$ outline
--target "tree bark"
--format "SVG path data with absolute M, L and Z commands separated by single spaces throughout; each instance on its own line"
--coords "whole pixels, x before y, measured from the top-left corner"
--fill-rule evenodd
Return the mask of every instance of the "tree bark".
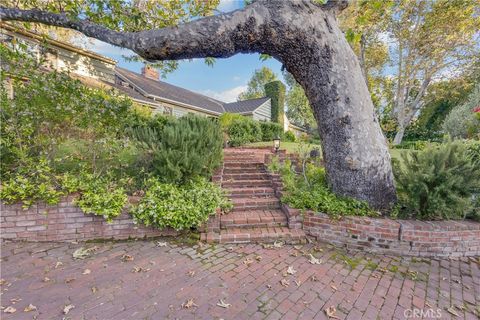
M 358 61 L 337 24 L 334 11 L 345 6 L 346 0 L 329 1 L 325 7 L 306 0 L 278 1 L 259 0 L 243 9 L 226 14 L 199 19 L 176 27 L 130 33 L 123 33 L 101 30 L 96 26 L 76 20 L 75 24 L 66 22 L 64 16 L 51 14 L 47 18 L 32 14 L 25 18 L 19 10 L 8 12 L 0 8 L 0 17 L 5 20 L 16 20 L 42 22 L 52 25 L 73 28 L 95 38 L 131 49 L 146 59 L 155 60 L 165 60 L 208 57 L 229 57 L 237 53 L 266 53 L 278 59 L 303 87 L 313 109 L 322 141 L 324 159 L 329 183 L 335 193 L 367 201 L 373 207 L 381 210 L 389 208 L 396 199 L 395 189 L 388 147 L 377 120 L 371 98 Z

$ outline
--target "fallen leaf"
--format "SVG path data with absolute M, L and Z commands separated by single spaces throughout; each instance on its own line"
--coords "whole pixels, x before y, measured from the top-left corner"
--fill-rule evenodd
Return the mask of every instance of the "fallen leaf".
M 95 251 L 99 248 L 95 246 L 95 247 L 90 248 L 86 248 L 82 247 L 74 251 L 72 255 L 74 259 L 84 259 L 89 256 Z
M 331 287 L 334 291 L 337 291 L 338 290 L 336 286 L 332 284 Z
M 314 275 L 312 275 L 310 279 L 313 281 L 318 281 L 317 277 Z
M 301 284 L 301 282 L 297 280 L 294 280 L 294 283 L 299 287 Z
M 44 277 L 43 282 L 47 282 L 51 281 L 51 279 L 47 277 Z
M 289 286 L 289 281 L 285 279 L 282 279 L 280 282 L 282 286 L 287 287 Z
M 316 258 L 311 254 L 309 254 L 310 258 L 309 263 L 312 264 L 317 265 L 322 263 L 322 261 L 321 260 Z
M 194 270 L 190 270 L 187 274 L 191 277 L 193 277 L 195 275 L 195 271 Z
M 258 261 L 261 261 L 262 260 L 262 256 L 259 255 L 254 258 Z
M 82 273 L 83 275 L 87 275 L 91 273 L 91 270 L 89 269 L 85 269 Z
M 290 255 L 294 257 L 298 257 L 298 252 L 292 252 Z
M 231 305 L 231 304 L 224 302 L 221 298 L 220 300 L 217 304 L 217 306 L 228 309 Z
M 37 308 L 37 307 L 31 304 L 29 304 L 26 308 L 25 306 L 24 312 L 30 312 L 38 309 Z
M 16 309 L 14 307 L 10 306 L 4 309 L 4 313 L 15 313 L 16 311 Z
M 318 247 L 314 247 L 313 250 L 317 252 L 323 252 L 323 249 Z
M 6 280 L 2 278 L 1 280 L 0 278 L 0 286 L 8 282 Z
M 340 319 L 335 315 L 336 311 L 336 308 L 333 306 L 328 307 L 325 311 L 326 315 L 330 318 L 335 319 Z
M 432 306 L 429 302 L 425 302 L 425 305 L 429 307 L 430 308 L 432 308 Z
M 294 245 L 293 247 L 298 250 L 302 249 L 304 247 L 301 245 Z
M 60 261 L 58 261 L 55 266 L 55 270 L 56 269 L 61 266 L 63 266 L 63 263 Z
M 284 246 L 284 242 L 282 241 L 275 241 L 273 245 L 273 247 L 278 248 L 282 248 Z
M 134 257 L 130 255 L 126 254 L 123 254 L 121 258 L 121 260 L 125 262 L 132 261 L 134 260 Z
M 158 242 L 156 243 L 158 247 L 166 247 L 167 246 L 167 242 L 156 241 Z
M 265 286 L 269 289 L 271 289 L 273 287 L 269 284 L 268 284 Z
M 183 306 L 181 307 L 188 309 L 192 307 L 198 307 L 197 303 L 196 305 L 193 299 L 189 299 L 181 305 Z
M 132 272 L 137 273 L 138 273 L 142 271 L 142 268 L 137 266 L 135 266 L 134 268 L 133 266 Z
M 96 293 L 98 291 L 97 286 L 96 288 L 95 286 L 91 288 L 92 293 Z
M 15 303 L 20 301 L 23 299 L 19 298 L 13 298 L 9 300 L 11 301 L 10 302 L 13 304 L 15 304 Z
M 63 310 L 63 312 L 66 316 L 70 311 L 71 309 L 75 308 L 75 306 L 71 304 L 67 305 L 66 305 Z
M 460 316 L 456 311 L 453 306 L 450 307 L 446 310 L 453 315 L 457 316 L 458 317 Z
M 244 264 L 248 266 L 254 262 L 251 258 L 248 258 L 244 260 L 243 263 Z
M 286 273 L 292 275 L 295 274 L 297 271 L 291 266 L 289 266 L 286 272 L 288 272 Z

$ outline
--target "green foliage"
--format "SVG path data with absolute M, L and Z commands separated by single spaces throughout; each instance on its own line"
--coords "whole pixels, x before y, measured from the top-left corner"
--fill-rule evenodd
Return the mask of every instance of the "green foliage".
M 283 128 L 281 124 L 270 122 L 260 122 L 261 132 L 262 132 L 261 141 L 273 141 L 274 138 L 283 136 Z
M 294 78 L 291 74 L 286 71 L 283 74 L 286 81 L 286 84 L 288 88 L 285 99 L 286 107 L 286 114 L 288 118 L 292 123 L 309 128 L 313 128 L 316 127 L 316 121 L 314 117 L 312 109 L 303 89 L 300 85 Z
M 259 122 L 247 117 L 243 117 L 242 119 L 238 118 L 233 120 L 227 132 L 229 139 L 229 144 L 232 146 L 239 146 L 250 142 L 254 142 L 261 141 L 262 135 L 262 130 Z
M 284 164 L 280 164 L 278 160 L 273 160 L 269 167 L 269 171 L 280 172 L 285 191 L 282 201 L 293 208 L 308 210 L 325 213 L 335 217 L 348 215 L 367 216 L 377 216 L 378 213 L 370 209 L 367 203 L 356 199 L 338 196 L 329 189 L 327 182 L 325 169 L 308 162 L 302 175 L 297 174 L 288 159 Z
M 477 84 L 474 90 L 470 94 L 464 104 L 455 107 L 447 116 L 443 124 L 443 130 L 453 137 L 464 138 L 480 136 L 480 119 L 477 119 L 473 109 L 480 106 L 480 84 Z
M 75 175 L 65 174 L 62 178 L 63 187 L 70 192 L 77 192 L 81 195 L 74 202 L 81 208 L 84 213 L 102 216 L 109 222 L 121 214 L 127 203 L 128 198 L 123 187 L 118 184 L 122 182 L 117 182 L 107 175 L 102 176 L 98 176 L 88 173 L 83 172 L 79 175 Z
M 209 216 L 215 214 L 216 208 L 221 208 L 225 210 L 231 209 L 231 205 L 225 197 L 222 190 L 215 184 L 207 181 L 203 178 L 190 181 L 183 185 L 178 185 L 160 182 L 158 179 L 151 178 L 148 182 L 145 196 L 141 200 L 133 209 L 132 213 L 135 219 L 148 226 L 152 226 L 162 228 L 170 227 L 176 230 L 182 230 L 200 226 L 208 220 Z
M 284 140 L 290 142 L 294 142 L 296 141 L 296 137 L 294 133 L 293 132 L 289 130 L 290 131 L 285 132 L 284 136 Z
M 401 161 L 394 161 L 394 172 L 396 180 L 399 203 L 401 207 L 399 211 L 400 216 L 411 217 L 416 219 L 429 220 L 454 219 L 464 219 L 466 215 L 474 210 L 473 195 L 480 193 L 480 168 L 479 163 L 474 161 L 469 153 L 467 146 L 462 141 L 447 141 L 446 143 L 419 151 L 408 152 L 402 153 Z
M 283 127 L 284 121 L 285 95 L 285 86 L 282 82 L 277 80 L 278 81 L 273 81 L 265 84 L 265 95 L 271 99 L 271 118 L 272 122 L 280 123 Z
M 52 205 L 58 203 L 63 193 L 55 175 L 52 169 L 48 164 L 47 159 L 40 159 L 39 162 L 32 162 L 19 168 L 14 173 L 10 174 L 8 179 L 2 181 L 2 186 L 0 190 L 0 199 L 6 203 L 11 204 L 21 202 L 24 209 L 28 208 L 34 203 L 38 201 L 42 201 Z
M 264 86 L 268 83 L 277 79 L 276 74 L 272 70 L 267 67 L 263 67 L 260 69 L 255 70 L 251 78 L 248 83 L 247 90 L 239 95 L 238 98 L 239 101 L 264 97 L 266 95 Z
M 168 120 L 162 120 L 158 116 L 150 125 L 138 127 L 132 130 L 133 135 L 140 143 L 140 147 L 148 151 L 150 158 L 151 171 L 157 178 L 164 182 L 173 182 L 182 183 L 199 176 L 210 177 L 214 169 L 220 165 L 222 158 L 222 135 L 220 127 L 217 123 L 206 117 L 192 115 L 188 115 L 178 119 L 168 118 Z

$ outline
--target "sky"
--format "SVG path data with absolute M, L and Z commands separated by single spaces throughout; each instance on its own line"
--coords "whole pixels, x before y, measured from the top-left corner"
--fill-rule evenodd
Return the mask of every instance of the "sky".
M 265 61 L 261 61 L 258 54 L 238 54 L 234 56 L 226 59 L 217 59 L 213 67 L 206 65 L 202 59 L 195 59 L 192 61 L 183 61 L 179 63 L 179 68 L 172 73 L 167 74 L 166 78 L 161 80 L 169 83 L 200 93 L 225 102 L 231 102 L 236 101 L 237 96 L 247 88 L 248 81 L 255 70 L 265 66 L 271 68 L 281 79 L 281 63 L 272 58 Z M 92 40 L 86 45 L 87 49 L 116 60 L 119 66 L 139 73 L 143 64 L 140 62 L 127 62 L 122 56 L 132 55 L 131 51 L 112 46 L 106 43 L 96 40 Z M 229 12 L 242 7 L 245 0 L 222 0 L 217 10 L 223 12 Z

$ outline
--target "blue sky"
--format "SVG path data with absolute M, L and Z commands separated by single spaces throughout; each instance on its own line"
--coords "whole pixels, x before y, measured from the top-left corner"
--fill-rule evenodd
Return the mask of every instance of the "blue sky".
M 265 61 L 260 61 L 258 54 L 239 54 L 227 59 L 217 59 L 213 67 L 207 66 L 202 59 L 196 59 L 192 61 L 180 62 L 179 68 L 175 71 L 167 75 L 167 78 L 162 80 L 175 85 L 210 96 L 217 99 L 227 102 L 235 101 L 238 94 L 245 90 L 247 83 L 255 69 L 265 66 L 271 68 L 281 79 L 281 63 L 272 58 Z M 138 62 L 127 62 L 121 55 L 130 55 L 130 51 L 115 47 L 97 40 L 93 40 L 87 47 L 88 49 L 116 60 L 120 66 L 139 73 L 143 64 Z M 228 12 L 242 7 L 245 0 L 221 0 L 218 10 L 222 12 Z

